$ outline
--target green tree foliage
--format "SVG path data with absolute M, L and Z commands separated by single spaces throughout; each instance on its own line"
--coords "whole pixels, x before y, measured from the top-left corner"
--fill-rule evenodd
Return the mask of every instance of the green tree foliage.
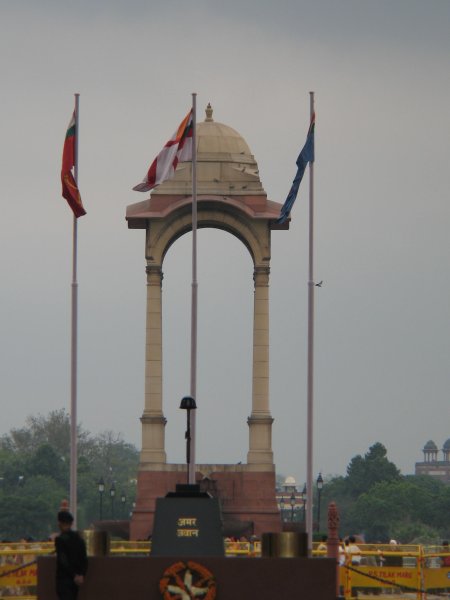
M 405 543 L 432 543 L 450 536 L 450 524 L 447 516 L 450 512 L 450 487 L 428 476 L 402 476 L 396 466 L 388 460 L 386 448 L 381 443 L 375 443 L 364 456 L 355 456 L 349 463 L 346 476 L 328 479 L 322 493 L 325 507 L 332 500 L 336 502 L 340 516 L 341 535 L 363 534 L 367 542 L 388 542 L 392 537 Z
M 14 429 L 0 438 L 0 539 L 15 540 L 28 536 L 45 540 L 56 527 L 55 516 L 62 500 L 69 498 L 70 432 L 70 418 L 64 410 L 52 411 L 47 417 L 41 415 L 28 417 L 24 428 Z M 84 529 L 99 518 L 99 502 L 98 481 L 102 477 L 105 483 L 103 519 L 113 518 L 110 491 L 113 484 L 116 490 L 114 518 L 128 518 L 131 504 L 135 498 L 135 486 L 138 463 L 138 450 L 133 446 L 123 441 L 120 436 L 108 431 L 95 436 L 78 427 L 78 527 Z M 121 502 L 122 493 L 126 498 L 126 503 Z
M 33 476 L 39 475 L 51 478 L 61 486 L 64 486 L 67 478 L 67 470 L 63 459 L 57 453 L 50 444 L 46 443 L 37 448 L 30 458 L 28 471 L 33 474 Z
M 430 499 L 425 491 L 410 481 L 397 481 L 393 482 L 386 481 L 377 483 L 359 497 L 351 508 L 351 515 L 352 521 L 357 530 L 364 532 L 369 539 L 384 542 L 388 541 L 390 537 L 395 538 L 399 537 L 399 527 L 407 524 L 420 523 L 423 508 Z
M 44 416 L 40 415 L 27 417 L 26 424 L 23 428 L 13 429 L 7 434 L 0 437 L 0 443 L 1 447 L 24 454 L 30 454 L 36 451 L 40 446 L 47 445 L 51 446 L 58 456 L 68 458 L 70 450 L 69 448 L 70 440 L 70 420 L 68 415 L 64 409 L 51 411 L 48 416 Z M 93 443 L 89 433 L 78 426 L 78 445 L 81 455 L 83 453 L 85 446 Z
M 32 534 L 34 538 L 46 539 L 52 529 L 44 530 L 46 526 L 41 526 L 41 519 L 44 524 L 48 522 L 51 518 L 54 522 L 54 509 L 50 518 L 48 503 L 40 498 L 34 498 L 28 495 L 22 495 L 17 494 L 2 494 L 1 501 L 2 509 L 0 513 L 0 529 L 2 532 L 2 540 L 9 541 L 17 541 L 26 538 Z
M 394 464 L 387 459 L 387 450 L 381 443 L 377 443 L 370 447 L 368 452 L 364 456 L 358 455 L 353 458 L 347 468 L 347 484 L 349 493 L 354 497 L 358 497 L 362 493 L 369 489 L 378 482 L 394 481 L 402 479 L 400 472 Z

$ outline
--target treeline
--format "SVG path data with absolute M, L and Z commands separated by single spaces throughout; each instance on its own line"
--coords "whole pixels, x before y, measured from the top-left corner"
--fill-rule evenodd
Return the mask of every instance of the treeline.
M 402 543 L 440 544 L 442 540 L 450 538 L 450 486 L 429 476 L 402 475 L 394 463 L 388 461 L 386 448 L 380 443 L 375 443 L 364 456 L 355 456 L 350 462 L 345 476 L 327 477 L 322 492 L 322 506 L 325 513 L 329 502 L 336 501 L 340 515 L 340 531 L 343 536 L 351 534 L 363 534 L 367 542 L 377 542 L 384 543 L 393 538 Z M 323 524 L 327 521 L 324 515 Z
M 64 410 L 50 412 L 48 416 L 31 416 L 27 418 L 25 427 L 12 430 L 0 438 L 0 540 L 16 540 L 27 537 L 43 540 L 56 530 L 56 513 L 63 499 L 69 499 L 70 440 L 70 418 Z M 103 519 L 128 518 L 135 497 L 137 469 L 139 460 L 137 448 L 123 441 L 121 437 L 109 431 L 94 435 L 79 426 L 78 431 L 78 528 L 88 528 L 92 522 L 99 520 L 101 508 Z M 98 483 L 102 477 L 104 482 L 104 491 L 101 498 Z
M 335 501 L 340 512 L 340 535 L 363 534 L 367 542 L 387 542 L 393 538 L 403 543 L 437 543 L 450 538 L 450 486 L 428 476 L 403 476 L 395 465 L 388 460 L 386 448 L 381 443 L 375 443 L 364 456 L 355 456 L 349 463 L 345 476 L 326 476 L 321 494 L 321 529 L 325 534 L 327 507 L 331 501 Z M 62 500 L 69 499 L 70 437 L 70 418 L 64 410 L 50 412 L 48 416 L 29 416 L 23 428 L 15 429 L 0 437 L 0 540 L 16 540 L 27 537 L 44 540 L 56 529 L 55 516 Z M 135 500 L 139 455 L 137 449 L 109 430 L 95 436 L 79 426 L 78 431 L 78 528 L 87 528 L 102 516 L 103 520 L 128 518 Z M 318 497 L 315 489 L 313 516 L 317 517 Z M 99 493 L 99 480 L 105 481 L 103 495 Z

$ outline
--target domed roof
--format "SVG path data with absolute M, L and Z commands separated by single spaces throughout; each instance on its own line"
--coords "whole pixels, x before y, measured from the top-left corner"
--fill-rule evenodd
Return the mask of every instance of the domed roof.
M 206 109 L 206 119 L 202 122 L 198 122 L 196 127 L 197 141 L 197 194 L 202 195 L 235 196 L 267 196 L 260 181 L 258 166 L 245 139 L 233 128 L 220 122 L 214 121 L 212 108 L 209 103 Z M 189 195 L 192 191 L 192 161 L 178 163 L 174 177 L 160 185 L 152 191 L 152 195 L 184 194 Z
M 217 156 L 219 154 L 231 156 L 235 154 L 237 159 L 241 161 L 243 156 L 250 157 L 253 162 L 253 157 L 249 147 L 243 137 L 235 130 L 227 125 L 213 120 L 212 116 L 213 110 L 209 103 L 205 111 L 206 117 L 204 121 L 197 123 L 197 158 L 201 160 L 204 155 L 213 153 Z
M 284 484 L 286 486 L 296 486 L 296 481 L 294 477 L 293 476 L 290 476 L 286 477 Z
M 443 448 L 443 450 L 448 451 L 450 451 L 450 438 L 444 443 Z
M 438 449 L 434 441 L 430 440 L 425 444 L 425 445 L 423 449 L 425 451 L 437 451 Z

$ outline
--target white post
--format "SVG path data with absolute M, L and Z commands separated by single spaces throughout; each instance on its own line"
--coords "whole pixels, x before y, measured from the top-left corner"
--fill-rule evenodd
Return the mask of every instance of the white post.
M 72 267 L 71 302 L 71 389 L 70 432 L 70 509 L 74 518 L 74 529 L 77 525 L 77 311 L 78 286 L 77 279 L 77 219 L 74 214 L 73 219 L 73 244 Z M 74 179 L 78 185 L 78 153 L 79 131 L 79 94 L 75 93 L 75 146 L 74 169 Z
M 313 520 L 313 388 L 314 366 L 314 271 L 313 249 L 314 251 L 314 161 L 309 161 L 310 174 L 309 181 L 309 261 L 308 284 L 308 356 L 307 379 L 307 466 L 306 489 L 306 530 L 308 537 L 308 555 L 312 556 Z M 314 113 L 314 92 L 310 92 L 310 116 L 312 121 Z
M 193 128 L 192 141 L 192 289 L 191 312 L 191 359 L 190 382 L 190 394 L 196 401 L 197 350 L 197 294 L 198 290 L 197 273 L 197 177 L 196 172 L 197 168 L 196 129 L 196 93 L 192 93 Z M 190 410 L 190 431 L 191 435 L 190 456 L 188 478 L 189 484 L 195 484 L 196 444 L 196 410 Z

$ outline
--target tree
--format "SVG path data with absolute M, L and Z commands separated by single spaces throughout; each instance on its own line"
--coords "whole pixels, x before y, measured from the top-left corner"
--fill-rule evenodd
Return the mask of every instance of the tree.
M 440 484 L 438 493 L 433 494 L 430 499 L 427 509 L 426 522 L 439 530 L 441 539 L 450 539 L 450 485 Z
M 27 417 L 25 427 L 14 429 L 0 437 L 0 497 L 2 509 L 0 516 L 0 537 L 14 539 L 28 535 L 45 539 L 55 528 L 55 516 L 62 500 L 69 498 L 70 428 L 70 418 L 64 410 L 50 412 L 48 416 Z M 105 481 L 107 495 L 113 482 L 116 489 L 119 503 L 122 492 L 126 495 L 128 508 L 135 498 L 135 486 L 139 455 L 136 447 L 123 441 L 121 436 L 109 431 L 94 436 L 78 426 L 78 528 L 85 528 L 99 518 L 98 482 L 101 476 Z M 114 516 L 125 518 L 125 506 L 120 506 Z M 103 518 L 111 518 L 106 510 Z
M 405 480 L 401 481 L 383 481 L 372 486 L 369 491 L 361 495 L 351 508 L 350 517 L 356 530 L 365 533 L 367 540 L 372 541 L 388 542 L 392 538 L 400 538 L 403 543 L 408 543 L 412 540 L 404 538 L 405 532 L 409 529 L 408 536 L 415 537 L 414 529 L 409 525 L 420 523 L 420 516 L 421 508 L 429 499 L 427 493 L 413 482 Z M 401 530 L 403 534 L 399 535 Z
M 367 542 L 383 541 L 387 543 L 392 537 L 405 543 L 431 543 L 450 538 L 450 487 L 430 476 L 402 476 L 396 465 L 388 460 L 386 448 L 380 443 L 374 443 L 364 456 L 358 455 L 352 458 L 347 468 L 346 476 L 327 477 L 322 493 L 324 511 L 331 501 L 336 502 L 340 518 L 340 532 L 342 536 L 359 533 L 364 535 Z
M 64 485 L 67 480 L 67 470 L 65 456 L 58 456 L 57 453 L 49 443 L 45 443 L 37 448 L 30 461 L 28 469 L 29 473 L 35 475 L 40 475 L 52 478 L 61 485 Z
M 377 443 L 370 447 L 368 452 L 364 456 L 358 455 L 353 458 L 347 468 L 347 483 L 349 493 L 355 498 L 367 491 L 376 483 L 386 481 L 398 481 L 402 477 L 397 467 L 387 459 L 387 450 L 381 443 Z
M 9 433 L 0 437 L 0 447 L 20 453 L 25 454 L 31 454 L 37 450 L 40 446 L 47 445 L 51 446 L 58 456 L 68 459 L 70 454 L 70 419 L 68 413 L 63 409 L 51 411 L 48 416 L 40 415 L 27 417 L 25 427 L 21 428 L 13 428 Z M 80 454 L 83 454 L 92 443 L 90 434 L 79 425 L 77 428 L 77 443 Z
M 324 506 L 328 506 L 330 501 L 335 501 L 339 509 L 341 531 L 345 534 L 361 532 L 363 519 L 359 518 L 364 510 L 369 514 L 369 508 L 365 506 L 361 508 L 359 513 L 355 513 L 354 508 L 355 503 L 361 495 L 369 492 L 375 484 L 382 482 L 398 481 L 402 479 L 400 472 L 394 464 L 388 460 L 386 448 L 380 443 L 375 443 L 364 456 L 358 455 L 352 458 L 347 468 L 347 473 L 345 477 L 340 476 L 332 478 L 323 489 L 322 495 L 324 502 Z M 383 532 L 378 530 L 377 537 Z

